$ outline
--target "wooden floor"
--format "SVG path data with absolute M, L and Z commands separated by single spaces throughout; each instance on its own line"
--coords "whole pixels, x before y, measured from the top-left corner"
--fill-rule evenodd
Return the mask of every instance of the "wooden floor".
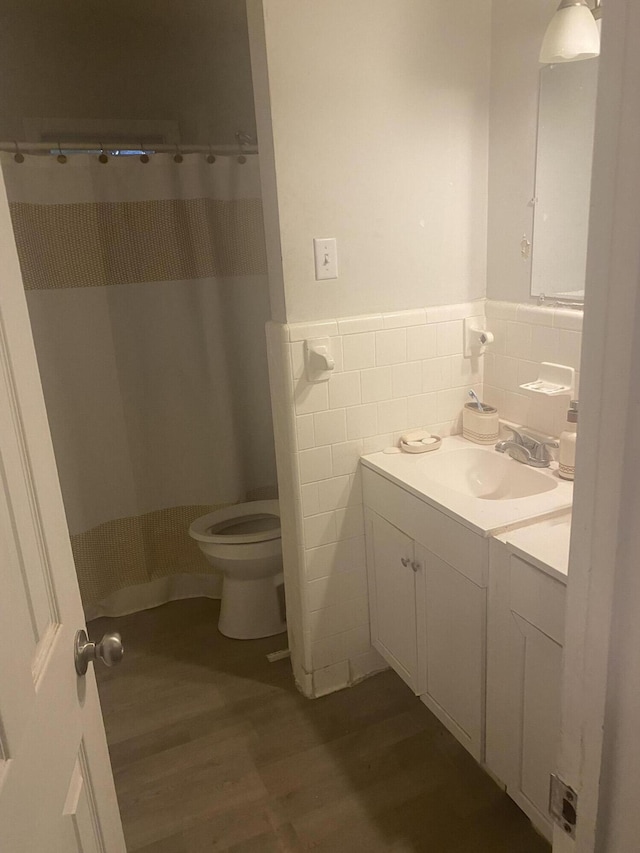
M 89 627 L 92 640 L 108 629 L 121 630 L 127 654 L 118 669 L 96 668 L 115 779 L 129 853 L 184 853 L 302 851 L 363 851 L 428 851 L 434 853 L 546 853 L 550 848 L 531 828 L 525 816 L 495 785 L 394 673 L 386 672 L 349 689 L 315 701 L 304 699 L 295 689 L 288 660 L 269 664 L 265 654 L 284 647 L 286 635 L 259 641 L 231 641 L 216 632 L 218 602 L 191 599 L 123 618 L 95 620 Z

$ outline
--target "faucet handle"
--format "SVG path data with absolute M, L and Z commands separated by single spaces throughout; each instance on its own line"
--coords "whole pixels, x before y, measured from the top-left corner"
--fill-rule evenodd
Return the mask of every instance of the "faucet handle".
M 502 425 L 513 434 L 512 441 L 519 445 L 524 446 L 525 443 L 523 435 L 516 429 L 505 424 Z
M 513 441 L 507 442 L 507 446 L 505 449 L 508 456 L 517 461 L 523 464 L 528 465 L 532 464 L 532 458 L 530 451 L 524 446 Z
M 547 449 L 548 448 L 559 448 L 559 443 L 556 439 L 551 441 L 543 441 L 538 443 L 535 449 L 535 460 L 542 462 L 547 462 L 552 461 Z
M 518 430 L 505 424 L 506 429 L 513 433 L 513 438 L 511 439 L 514 443 L 523 447 L 531 453 L 531 455 L 534 455 L 538 444 L 538 442 L 527 434 L 519 432 Z
M 497 442 L 495 446 L 495 450 L 502 453 L 506 451 L 509 445 L 516 445 L 520 447 L 525 447 L 525 437 L 516 429 L 505 424 L 503 424 L 505 429 L 512 433 L 512 438 L 508 439 L 503 439 Z

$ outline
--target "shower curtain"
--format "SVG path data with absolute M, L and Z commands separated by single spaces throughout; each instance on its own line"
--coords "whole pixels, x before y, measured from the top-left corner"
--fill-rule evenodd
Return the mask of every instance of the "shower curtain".
M 217 157 L 213 164 L 200 154 L 185 155 L 179 163 L 170 155 L 155 154 L 145 163 L 135 156 L 110 157 L 106 164 L 89 154 L 76 154 L 62 164 L 55 156 L 27 156 L 21 164 L 4 154 L 2 163 L 77 571 L 87 616 L 128 612 L 186 595 L 218 593 L 219 583 L 187 532 L 191 520 L 215 507 L 249 499 L 275 496 L 276 482 L 264 326 L 269 314 L 258 158 Z

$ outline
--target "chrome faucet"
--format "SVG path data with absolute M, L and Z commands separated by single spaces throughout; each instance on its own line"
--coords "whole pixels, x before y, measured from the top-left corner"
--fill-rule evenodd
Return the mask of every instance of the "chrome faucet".
M 539 441 L 510 427 L 505 427 L 513 433 L 513 439 L 499 441 L 495 446 L 496 451 L 506 453 L 512 458 L 521 463 L 537 468 L 549 467 L 552 460 L 547 448 L 558 448 L 560 444 L 556 441 Z
M 504 425 L 504 428 L 508 430 L 513 434 L 511 439 L 499 441 L 495 446 L 495 449 L 499 452 L 505 452 L 509 446 L 514 445 L 520 446 L 531 451 L 537 443 L 536 441 L 525 434 L 523 434 L 514 428 Z

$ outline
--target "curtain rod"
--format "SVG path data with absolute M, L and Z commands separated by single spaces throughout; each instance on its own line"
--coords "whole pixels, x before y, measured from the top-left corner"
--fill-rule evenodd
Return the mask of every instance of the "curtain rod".
M 244 143 L 236 145 L 190 145 L 158 143 L 139 141 L 134 143 L 130 140 L 117 142 L 109 141 L 108 144 L 92 142 L 88 140 L 83 142 L 36 142 L 38 143 L 0 141 L 0 150 L 15 154 L 20 153 L 46 153 L 62 151 L 97 151 L 129 150 L 153 153 L 166 153 L 181 154 L 196 153 L 225 155 L 244 154 L 258 154 L 257 146 Z

